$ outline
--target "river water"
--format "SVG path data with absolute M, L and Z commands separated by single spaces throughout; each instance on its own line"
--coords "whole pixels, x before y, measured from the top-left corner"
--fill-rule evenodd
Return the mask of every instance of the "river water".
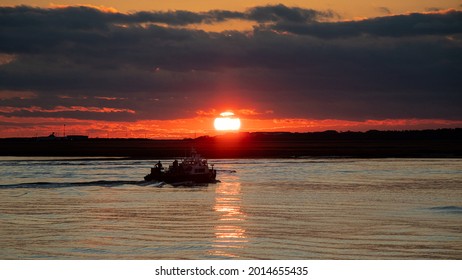
M 144 183 L 142 178 L 157 161 L 107 158 L 98 159 L 80 158 L 29 158 L 1 157 L 0 165 L 0 259 L 462 259 L 462 159 L 356 159 L 334 158 L 274 159 L 224 159 L 210 160 L 218 171 L 219 183 L 189 187 Z

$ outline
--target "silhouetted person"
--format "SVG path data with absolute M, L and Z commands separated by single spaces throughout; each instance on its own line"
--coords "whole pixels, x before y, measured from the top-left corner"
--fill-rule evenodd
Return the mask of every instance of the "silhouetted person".
M 154 166 L 160 171 L 162 169 L 162 165 L 161 161 L 157 161 L 159 162 Z

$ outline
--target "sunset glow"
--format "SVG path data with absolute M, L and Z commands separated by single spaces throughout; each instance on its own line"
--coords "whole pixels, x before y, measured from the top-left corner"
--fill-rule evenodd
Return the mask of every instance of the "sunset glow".
M 455 128 L 462 126 L 461 96 L 462 81 L 455 73 L 462 72 L 461 61 L 462 7 L 460 1 L 377 1 L 373 3 L 365 0 L 320 2 L 306 1 L 216 1 L 134 1 L 65 1 L 52 4 L 48 1 L 7 0 L 0 3 L 0 19 L 2 26 L 0 33 L 0 138 L 46 136 L 53 132 L 64 135 L 64 124 L 67 134 L 81 134 L 93 137 L 110 137 L 179 139 L 205 135 L 217 135 L 224 131 L 260 132 L 267 131 L 307 132 L 330 130 L 347 131 Z
M 224 112 L 220 114 L 220 117 L 217 117 L 214 121 L 214 126 L 216 130 L 223 131 L 235 131 L 239 130 L 241 126 L 241 122 L 239 118 L 236 118 L 232 112 Z

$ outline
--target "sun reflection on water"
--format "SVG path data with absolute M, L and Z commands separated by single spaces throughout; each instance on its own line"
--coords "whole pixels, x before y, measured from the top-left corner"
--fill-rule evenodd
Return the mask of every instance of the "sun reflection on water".
M 238 252 L 245 248 L 245 246 L 248 241 L 248 237 L 245 229 L 243 225 L 246 221 L 246 214 L 242 211 L 241 206 L 242 199 L 241 186 L 239 182 L 226 182 L 220 184 L 216 189 L 214 211 L 219 215 L 217 224 L 214 228 L 215 238 L 213 248 L 210 253 L 211 255 L 216 256 L 232 258 L 237 258 L 241 257 Z

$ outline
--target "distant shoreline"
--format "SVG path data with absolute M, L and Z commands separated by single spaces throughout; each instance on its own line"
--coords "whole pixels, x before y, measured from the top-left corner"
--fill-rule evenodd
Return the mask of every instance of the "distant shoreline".
M 167 140 L 108 138 L 98 138 L 50 139 L 46 140 L 42 137 L 40 141 L 36 138 L 6 138 L 0 139 L 0 156 L 30 156 L 105 157 L 144 158 L 148 159 L 185 157 L 192 147 L 207 158 L 288 158 L 311 157 L 343 157 L 376 158 L 392 157 L 403 158 L 462 158 L 462 128 L 452 129 L 401 131 L 340 132 L 332 131 L 305 133 L 267 133 L 263 132 L 253 133 L 239 133 L 210 137 L 205 136 L 193 139 Z

